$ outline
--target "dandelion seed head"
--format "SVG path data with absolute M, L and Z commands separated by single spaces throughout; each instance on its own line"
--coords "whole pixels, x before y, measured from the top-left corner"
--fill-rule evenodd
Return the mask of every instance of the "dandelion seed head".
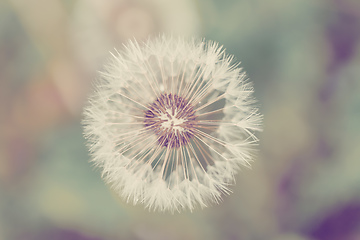
M 212 203 L 220 202 L 223 195 L 231 193 L 230 186 L 234 181 L 234 176 L 241 166 L 249 167 L 254 157 L 254 147 L 258 140 L 254 132 L 261 130 L 262 117 L 254 105 L 255 101 L 252 96 L 253 89 L 244 72 L 232 63 L 232 56 L 226 54 L 223 48 L 214 42 L 163 35 L 140 44 L 134 40 L 125 45 L 123 52 L 116 52 L 101 74 L 94 94 L 90 98 L 90 104 L 84 109 L 84 134 L 87 139 L 93 162 L 102 169 L 102 177 L 113 189 L 128 202 L 135 204 L 141 203 L 150 209 L 173 212 L 188 209 L 193 210 L 196 206 L 205 207 Z

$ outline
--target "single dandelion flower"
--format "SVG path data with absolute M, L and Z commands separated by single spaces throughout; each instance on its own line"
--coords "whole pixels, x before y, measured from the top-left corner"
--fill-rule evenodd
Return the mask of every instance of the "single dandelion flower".
M 253 132 L 260 130 L 262 117 L 254 105 L 253 88 L 242 69 L 232 63 L 233 57 L 225 53 L 223 47 L 214 42 L 162 35 L 157 38 L 141 44 L 135 41 L 129 41 L 122 52 L 117 52 L 105 67 L 97 84 L 96 90 L 84 112 L 84 133 L 88 140 L 93 162 L 101 168 L 104 180 L 121 196 L 134 204 L 141 203 L 150 209 L 173 212 L 188 209 L 192 210 L 197 206 L 205 207 L 212 202 L 219 202 L 224 194 L 230 193 L 229 185 L 234 182 L 234 175 L 241 166 L 249 166 L 253 158 L 253 147 L 258 140 Z

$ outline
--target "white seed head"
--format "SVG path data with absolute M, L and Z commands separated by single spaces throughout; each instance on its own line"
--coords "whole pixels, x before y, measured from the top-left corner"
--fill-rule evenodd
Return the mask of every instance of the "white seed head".
M 93 162 L 101 168 L 103 177 L 120 196 L 134 204 L 141 203 L 150 209 L 173 212 L 188 209 L 193 210 L 196 206 L 205 207 L 212 202 L 218 203 L 224 195 L 230 192 L 229 185 L 233 183 L 234 177 L 240 166 L 249 167 L 253 157 L 253 148 L 257 141 L 254 131 L 261 130 L 262 117 L 253 105 L 254 101 L 252 95 L 253 89 L 244 72 L 232 64 L 232 56 L 226 55 L 223 48 L 214 42 L 162 35 L 157 38 L 141 44 L 131 40 L 121 52 L 117 52 L 106 66 L 97 84 L 95 93 L 90 98 L 90 104 L 84 109 L 84 134 L 88 140 Z

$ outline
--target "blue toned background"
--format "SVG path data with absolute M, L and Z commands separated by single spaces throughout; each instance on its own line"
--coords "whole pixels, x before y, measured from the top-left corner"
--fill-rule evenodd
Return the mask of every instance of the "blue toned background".
M 356 0 L 105 0 L 6 0 L 0 2 L 0 240 L 99 240 L 122 239 L 145 240 L 181 239 L 270 240 L 360 240 L 360 1 Z M 159 32 L 170 32 L 187 36 L 196 36 L 218 41 L 241 62 L 255 86 L 255 93 L 264 117 L 264 130 L 260 135 L 260 150 L 251 170 L 245 168 L 237 175 L 233 193 L 219 205 L 180 214 L 154 213 L 137 206 L 128 205 L 119 199 L 100 178 L 100 171 L 90 164 L 80 123 L 82 107 L 91 88 L 91 83 L 110 50 L 119 46 L 130 37 L 141 39 Z

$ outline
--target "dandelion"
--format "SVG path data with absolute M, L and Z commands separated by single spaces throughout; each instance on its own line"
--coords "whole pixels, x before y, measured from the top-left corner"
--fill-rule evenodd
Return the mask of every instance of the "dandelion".
M 234 181 L 234 176 L 241 166 L 249 167 L 253 157 L 253 147 L 258 141 L 253 132 L 261 130 L 261 116 L 254 105 L 253 88 L 242 69 L 232 63 L 233 57 L 225 53 L 224 49 L 215 42 L 162 35 L 157 38 L 141 44 L 135 41 L 129 41 L 122 52 L 116 52 L 101 73 L 101 77 L 97 83 L 97 88 L 84 112 L 84 133 L 88 140 L 93 162 L 102 169 L 103 179 L 125 200 L 134 204 L 141 203 L 150 209 L 173 212 L 188 209 L 193 210 L 196 206 L 205 207 L 214 202 L 218 204 L 223 195 L 231 192 L 229 187 Z

